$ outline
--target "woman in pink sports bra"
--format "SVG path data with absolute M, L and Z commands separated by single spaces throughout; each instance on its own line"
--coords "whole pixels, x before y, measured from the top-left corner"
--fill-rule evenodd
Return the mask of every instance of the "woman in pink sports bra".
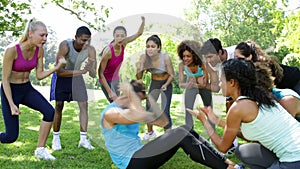
M 36 78 L 39 80 L 44 79 L 64 65 L 66 61 L 62 58 L 55 67 L 49 70 L 45 71 L 43 65 L 44 50 L 42 46 L 46 42 L 48 33 L 46 26 L 43 22 L 31 19 L 28 24 L 25 33 L 17 46 L 8 47 L 5 52 L 3 62 L 2 75 L 1 96 L 2 112 L 6 130 L 5 132 L 0 133 L 0 143 L 12 143 L 17 140 L 19 133 L 19 116 L 21 113 L 19 109 L 19 105 L 22 104 L 27 106 L 42 113 L 43 117 L 40 126 L 38 142 L 38 146 L 35 152 L 35 157 L 40 159 L 51 160 L 56 159 L 44 148 L 51 128 L 54 115 L 54 109 L 50 103 L 31 85 L 29 78 L 30 73 L 32 69 L 36 68 Z
M 127 36 L 127 32 L 124 26 L 118 26 L 114 28 L 113 35 L 114 39 L 108 46 L 103 49 L 102 59 L 99 66 L 98 71 L 99 81 L 101 88 L 105 95 L 108 101 L 111 102 L 115 99 L 116 99 L 119 94 L 118 88 L 119 84 L 119 70 L 123 61 L 124 55 L 124 51 L 127 44 L 135 40 L 140 36 L 142 35 L 144 30 L 145 20 L 144 16 L 141 17 L 142 21 L 137 33 L 128 37 Z

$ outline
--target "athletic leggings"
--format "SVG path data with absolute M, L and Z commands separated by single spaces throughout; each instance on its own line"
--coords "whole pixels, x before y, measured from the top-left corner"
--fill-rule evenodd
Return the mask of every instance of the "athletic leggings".
M 208 89 L 191 88 L 185 90 L 184 98 L 185 108 L 193 109 L 197 94 L 200 94 L 201 98 L 203 102 L 204 106 L 212 106 L 212 95 L 211 91 L 207 90 Z M 185 124 L 192 128 L 193 128 L 194 124 L 193 117 L 187 110 L 185 113 Z M 212 126 L 215 127 L 215 125 L 211 123 Z
M 198 135 L 195 131 L 189 131 L 188 126 L 182 126 L 177 128 L 176 128 L 169 131 L 152 141 L 146 144 L 139 150 L 133 155 L 127 169 L 154 169 L 158 168 L 168 161 L 176 153 L 179 148 L 182 148 L 189 158 L 196 162 L 215 169 L 225 169 L 229 166 L 225 161 L 226 158 L 215 149 L 202 137 Z
M 246 144 L 243 144 L 238 146 L 235 152 L 236 157 L 239 159 L 246 165 L 252 169 L 263 169 L 267 168 L 272 169 L 299 169 L 300 167 L 300 161 L 294 162 L 279 162 L 279 160 L 273 152 L 269 150 L 259 143 L 250 143 Z
M 13 101 L 16 106 L 19 107 L 19 104 L 22 104 L 40 112 L 43 114 L 43 121 L 50 122 L 52 122 L 54 117 L 54 113 L 55 111 L 51 104 L 35 89 L 32 86 L 30 82 L 26 82 L 28 83 L 20 84 L 10 84 L 12 95 Z M 19 132 L 19 116 L 24 116 L 24 114 L 18 115 L 14 115 L 14 117 L 11 113 L 11 110 L 7 99 L 3 89 L 3 86 L 1 84 L 1 96 L 2 112 L 6 129 L 6 132 L 0 134 L 0 142 L 3 143 L 12 143 L 17 140 Z
M 167 90 L 163 92 L 162 90 L 161 92 L 161 87 L 165 84 L 167 80 L 153 80 L 152 78 L 150 85 L 148 94 L 152 96 L 155 101 L 157 101 L 160 94 L 161 94 L 161 107 L 164 112 L 166 115 L 169 121 L 168 125 L 167 125 L 163 128 L 166 130 L 171 128 L 172 126 L 172 121 L 170 113 L 170 108 L 172 96 L 173 87 L 171 82 L 171 84 L 167 86 Z M 149 104 L 149 102 L 147 102 L 146 106 L 146 110 L 148 110 L 148 112 L 151 108 Z
M 107 81 L 108 85 L 111 89 L 112 91 L 116 93 L 117 97 L 118 96 L 120 95 L 119 88 L 119 81 L 117 80 L 113 81 Z M 109 98 L 108 92 L 106 90 L 104 86 L 100 83 L 100 86 L 103 92 L 107 99 L 110 103 L 114 101 L 113 100 Z

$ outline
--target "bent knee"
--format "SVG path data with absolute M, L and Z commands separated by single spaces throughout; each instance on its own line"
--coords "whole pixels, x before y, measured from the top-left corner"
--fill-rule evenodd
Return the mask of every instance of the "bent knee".
M 18 133 L 14 134 L 7 134 L 3 133 L 1 134 L 5 136 L 3 137 L 1 137 L 1 143 L 6 144 L 4 143 L 10 144 L 8 143 L 13 143 L 17 140 L 18 136 Z

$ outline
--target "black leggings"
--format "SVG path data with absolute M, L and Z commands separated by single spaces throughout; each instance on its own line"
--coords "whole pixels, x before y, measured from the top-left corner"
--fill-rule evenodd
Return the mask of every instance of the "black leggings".
M 194 161 L 202 164 L 209 167 L 217 169 L 224 169 L 228 167 L 228 164 L 224 162 L 226 158 L 215 149 L 202 137 L 192 130 L 192 131 L 187 130 L 187 126 L 182 126 L 171 130 L 159 137 L 143 146 L 143 147 L 134 154 L 127 168 L 128 169 L 154 169 L 158 168 L 168 161 L 175 154 L 179 148 L 182 148 L 187 155 Z
M 51 104 L 35 89 L 34 89 L 30 83 L 31 82 L 26 82 L 28 83 L 20 84 L 10 84 L 11 88 L 13 101 L 18 108 L 20 103 L 21 104 L 28 106 L 28 107 L 41 112 L 43 115 L 43 121 L 50 122 L 52 122 L 54 117 L 54 113 L 55 111 Z M 19 116 L 15 115 L 14 117 L 11 113 L 11 110 L 2 86 L 1 87 L 1 96 L 2 112 L 6 129 L 6 132 L 0 134 L 0 142 L 3 143 L 11 143 L 17 140 L 19 132 Z M 29 122 L 32 119 L 28 119 Z
M 153 80 L 152 78 L 150 85 L 148 94 L 152 96 L 155 101 L 157 101 L 160 94 L 161 96 L 161 107 L 165 114 L 168 119 L 169 123 L 164 127 L 165 130 L 170 129 L 171 129 L 172 125 L 172 121 L 170 113 L 170 108 L 172 96 L 173 87 L 171 82 L 171 84 L 167 86 L 167 90 L 165 91 L 161 91 L 161 87 L 165 84 L 167 80 Z M 148 101 L 146 105 L 146 110 L 150 111 L 151 107 L 149 104 L 150 103 Z

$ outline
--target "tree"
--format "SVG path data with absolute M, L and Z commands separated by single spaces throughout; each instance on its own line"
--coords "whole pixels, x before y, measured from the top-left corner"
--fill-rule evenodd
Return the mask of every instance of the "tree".
M 45 1 L 44 5 L 51 4 L 52 3 L 66 11 L 70 14 L 73 15 L 79 20 L 83 22 L 89 26 L 91 28 L 97 31 L 104 30 L 105 26 L 105 22 L 109 15 L 109 10 L 112 8 L 108 8 L 96 1 L 90 0 L 91 1 L 75 0 L 45 0 Z
M 30 4 L 31 0 L 25 0 L 21 3 L 19 3 L 9 0 L 1 0 L 0 3 L 0 35 L 2 35 L 6 33 L 7 32 L 11 32 L 13 36 L 19 36 L 22 32 L 24 29 L 26 23 L 23 20 L 22 16 L 28 15 L 31 14 Z
M 200 28 L 204 33 L 205 38 L 217 37 L 223 42 L 224 46 L 230 46 L 246 40 L 251 39 L 259 43 L 262 48 L 266 48 L 270 46 L 275 46 L 275 41 L 277 37 L 279 37 L 280 33 L 283 28 L 284 11 L 276 8 L 277 0 L 251 0 L 247 1 L 241 0 L 193 0 L 192 3 L 191 9 L 185 11 L 187 19 L 194 21 L 198 21 Z M 283 0 L 284 3 L 287 0 Z
M 105 26 L 105 21 L 108 17 L 110 8 L 108 8 L 103 5 L 99 4 L 99 2 L 76 0 L 44 0 L 38 2 L 43 2 L 42 8 L 50 4 L 54 4 L 59 7 L 66 11 L 77 18 L 79 20 L 87 24 L 91 28 L 97 31 L 103 30 Z M 11 32 L 13 36 L 17 36 L 21 35 L 26 23 L 27 19 L 23 17 L 30 15 L 32 12 L 32 6 L 29 4 L 35 4 L 32 2 L 37 0 L 24 0 L 20 3 L 12 0 L 1 0 L 0 5 L 0 36 L 8 32 Z

